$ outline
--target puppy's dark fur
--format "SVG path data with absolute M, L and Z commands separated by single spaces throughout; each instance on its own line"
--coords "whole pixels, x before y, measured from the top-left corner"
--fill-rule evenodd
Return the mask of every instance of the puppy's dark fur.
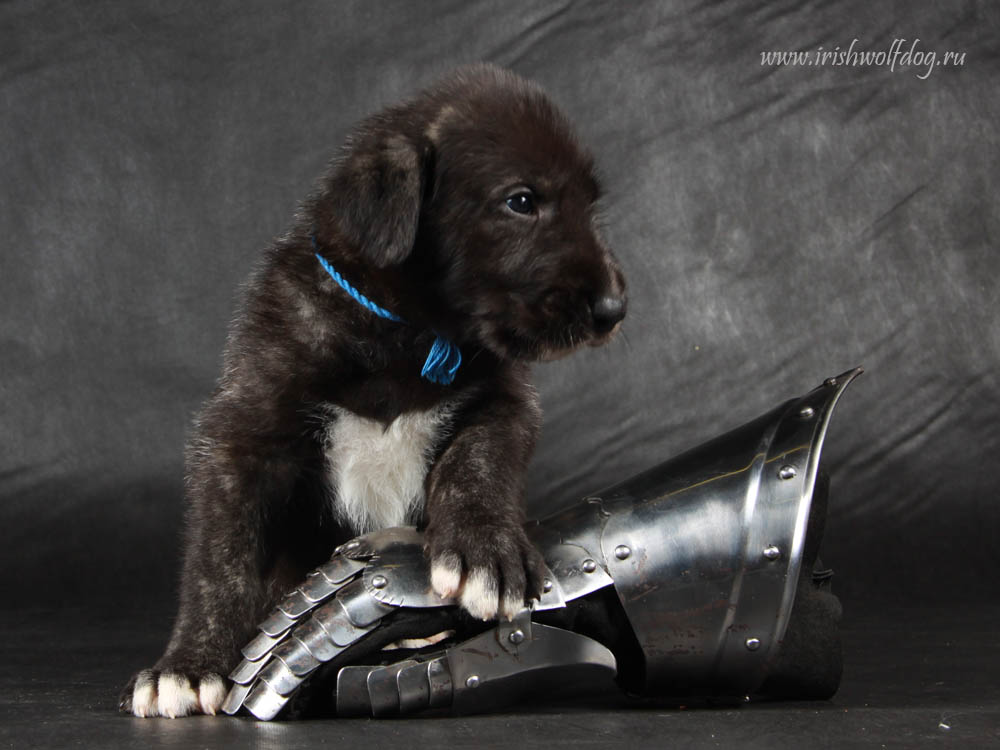
M 223 682 L 261 618 L 314 567 L 327 559 L 336 544 L 358 533 L 339 522 L 327 481 L 327 420 L 349 413 L 388 425 L 401 415 L 424 412 L 447 402 L 454 407 L 427 469 L 422 520 L 431 561 L 456 570 L 459 590 L 476 570 L 493 600 L 476 614 L 506 613 L 505 604 L 538 594 L 540 558 L 523 534 L 522 482 L 541 421 L 537 395 L 529 384 L 528 362 L 562 355 L 582 343 L 599 344 L 611 335 L 624 314 L 624 280 L 615 259 L 595 232 L 593 212 L 599 193 L 591 159 L 577 143 L 566 120 L 536 86 L 498 68 L 480 66 L 462 70 L 411 101 L 362 122 L 288 234 L 275 243 L 249 285 L 245 307 L 230 333 L 219 388 L 200 413 L 187 453 L 187 520 L 180 608 L 167 650 L 153 668 L 137 674 L 123 693 L 122 709 L 144 715 L 214 712 L 222 698 Z M 437 385 L 419 375 L 435 331 L 459 345 L 465 359 L 452 385 Z M 358 290 L 408 323 L 383 320 L 365 309 L 333 283 L 314 256 L 313 238 L 322 255 Z

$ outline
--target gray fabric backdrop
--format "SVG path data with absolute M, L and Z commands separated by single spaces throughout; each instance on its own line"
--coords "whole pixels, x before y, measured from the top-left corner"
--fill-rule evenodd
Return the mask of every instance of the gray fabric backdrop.
M 848 602 L 878 595 L 945 602 L 980 596 L 992 586 L 998 561 L 998 256 L 1000 7 L 993 3 L 747 2 L 295 2 L 22 2 L 0 7 L 0 546 L 2 593 L 23 603 L 126 595 L 136 604 L 169 604 L 175 585 L 181 507 L 182 443 L 191 415 L 212 388 L 237 290 L 260 249 L 287 226 L 292 212 L 357 118 L 411 93 L 460 63 L 489 59 L 541 82 L 576 122 L 605 176 L 607 233 L 630 278 L 631 305 L 625 335 L 608 347 L 535 368 L 547 416 L 528 491 L 531 511 L 542 514 L 717 434 L 857 363 L 867 367 L 834 418 L 826 454 L 835 482 L 825 555 Z M 847 48 L 855 38 L 857 51 L 910 50 L 966 53 L 962 66 L 773 66 L 761 65 L 761 51 Z

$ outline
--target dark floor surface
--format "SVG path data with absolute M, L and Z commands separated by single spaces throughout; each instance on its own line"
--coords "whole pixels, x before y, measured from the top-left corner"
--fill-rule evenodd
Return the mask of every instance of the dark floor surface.
M 0 748 L 132 747 L 207 748 L 228 747 L 311 748 L 341 745 L 357 748 L 516 747 L 722 747 L 811 748 L 960 746 L 974 748 L 1000 746 L 1000 641 L 996 636 L 1000 606 L 957 608 L 930 611 L 869 608 L 845 620 L 845 672 L 841 690 L 833 701 L 814 703 L 750 703 L 739 708 L 689 709 L 641 706 L 619 698 L 569 706 L 533 705 L 497 715 L 400 720 L 340 720 L 264 723 L 242 718 L 135 719 L 116 713 L 116 694 L 130 671 L 153 660 L 166 635 L 163 620 L 152 615 L 94 614 L 80 610 L 5 612 L 0 648 Z

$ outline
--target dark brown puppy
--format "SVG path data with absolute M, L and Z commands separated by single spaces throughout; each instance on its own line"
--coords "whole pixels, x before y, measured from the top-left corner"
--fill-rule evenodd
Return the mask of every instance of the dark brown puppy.
M 456 597 L 477 618 L 510 617 L 539 591 L 540 558 L 522 532 L 522 483 L 541 420 L 537 396 L 528 380 L 528 361 L 560 356 L 583 343 L 600 344 L 614 332 L 625 313 L 624 279 L 611 253 L 594 231 L 593 210 L 599 193 L 590 158 L 578 145 L 566 120 L 537 87 L 501 69 L 481 65 L 460 71 L 415 99 L 364 121 L 286 236 L 275 243 L 249 285 L 245 307 L 230 333 L 219 388 L 200 414 L 187 454 L 187 523 L 179 613 L 166 652 L 152 669 L 137 673 L 123 694 L 122 708 L 139 716 L 215 713 L 224 698 L 226 675 L 265 614 L 340 542 L 361 532 L 415 521 L 425 525 L 434 589 Z M 452 383 L 440 384 L 420 375 L 437 335 L 459 347 L 464 359 Z M 348 294 L 319 263 L 317 251 L 353 288 L 406 323 L 381 317 Z

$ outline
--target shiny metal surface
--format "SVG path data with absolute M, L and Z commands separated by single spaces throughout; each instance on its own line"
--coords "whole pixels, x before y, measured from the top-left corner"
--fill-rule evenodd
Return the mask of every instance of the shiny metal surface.
M 423 541 L 422 535 L 413 527 L 395 527 L 377 531 L 358 537 L 342 546 L 342 555 L 354 560 L 366 560 L 376 556 L 381 556 L 392 548 L 397 546 L 408 547 L 414 544 L 422 545 Z
M 342 582 L 333 582 L 317 571 L 310 574 L 299 588 L 302 595 L 312 603 L 322 601 L 334 593 L 340 586 Z
M 592 550 L 586 549 L 575 544 L 563 544 L 557 543 L 553 545 L 541 545 L 540 550 L 552 574 L 553 592 L 543 594 L 541 606 L 535 606 L 536 610 L 546 609 L 545 600 L 552 593 L 558 593 L 558 598 L 563 602 L 575 599 L 612 584 L 613 580 L 606 570 L 593 560 L 593 555 L 601 553 L 599 546 Z
M 258 677 L 258 682 L 266 683 L 270 688 L 280 695 L 285 696 L 289 695 L 302 683 L 303 678 L 292 672 L 284 662 L 276 658 L 271 658 Z
M 400 701 L 398 679 L 400 672 L 407 667 L 417 666 L 417 662 L 412 660 L 405 660 L 391 665 L 375 669 L 368 674 L 367 685 L 372 714 L 375 718 L 400 714 Z
M 291 672 L 297 676 L 306 676 L 321 665 L 320 660 L 316 659 L 301 641 L 294 635 L 281 644 L 272 652 L 272 657 L 281 660 Z
M 495 630 L 497 641 L 501 648 L 516 656 L 519 648 L 526 640 L 531 641 L 534 624 L 532 620 L 532 610 L 522 609 L 510 622 L 502 619 L 497 623 Z
M 301 591 L 297 590 L 290 594 L 277 605 L 278 609 L 294 620 L 299 617 L 313 606 L 315 602 L 306 597 Z
M 499 625 L 467 641 L 447 649 L 444 655 L 422 662 L 410 659 L 386 666 L 348 666 L 341 669 L 337 676 L 336 702 L 338 715 L 382 717 L 453 705 L 459 711 L 483 710 L 514 699 L 525 688 L 542 678 L 558 681 L 564 677 L 569 680 L 595 671 L 613 676 L 615 669 L 614 657 L 605 647 L 582 635 L 535 623 L 528 633 L 516 626 L 504 629 Z M 285 686 L 280 683 L 274 691 L 279 693 Z M 516 632 L 522 637 L 510 639 Z
M 453 691 L 451 679 L 444 653 L 425 655 L 422 660 L 408 659 L 393 664 L 368 666 L 356 665 L 344 667 L 337 673 L 336 708 L 339 716 L 373 716 L 378 718 L 412 713 L 432 708 L 446 707 L 451 704 Z M 469 677 L 472 684 L 476 678 Z
M 792 606 L 821 447 L 831 413 L 842 391 L 861 371 L 852 370 L 798 399 L 793 399 L 761 417 L 599 494 L 608 517 L 602 529 L 603 561 L 614 580 L 615 588 L 647 658 L 644 682 L 638 689 L 649 694 L 741 695 L 755 689 L 764 678 L 771 652 L 782 637 Z M 613 552 L 621 543 L 631 547 L 632 555 L 622 561 Z M 786 552 L 773 560 L 760 553 L 771 545 Z M 747 631 L 761 642 L 754 652 L 745 647 Z M 807 405 L 818 418 L 804 421 L 797 417 Z
M 617 664 L 611 652 L 598 642 L 573 632 L 534 623 L 531 635 L 513 652 L 502 647 L 503 640 L 495 628 L 446 651 L 454 686 L 453 708 L 460 713 L 481 711 L 514 701 L 526 688 L 543 679 L 569 682 L 585 674 L 602 673 L 614 676 Z
M 427 671 L 428 664 L 415 662 L 401 669 L 396 678 L 398 698 L 398 709 L 400 714 L 412 713 L 430 707 L 430 689 Z
M 331 583 L 342 583 L 348 580 L 365 567 L 364 562 L 351 559 L 344 556 L 335 556 L 327 563 L 319 567 L 315 572 L 323 576 Z
M 339 546 L 334 550 L 334 554 L 339 555 L 348 556 L 358 549 L 360 543 L 358 539 L 353 539 Z
M 394 530 L 383 539 L 375 535 L 369 535 L 363 548 L 370 557 L 363 576 L 370 596 L 382 603 L 393 606 L 424 607 L 439 607 L 455 605 L 455 600 L 439 597 L 432 589 L 430 583 L 430 567 L 423 550 L 423 535 L 410 528 Z
M 344 647 L 335 643 L 329 633 L 316 618 L 311 618 L 295 628 L 293 637 L 317 660 L 321 662 L 327 662 L 343 651 Z
M 273 690 L 265 682 L 257 681 L 245 698 L 243 704 L 253 715 L 262 720 L 269 720 L 274 718 L 288 702 L 289 697 L 281 695 Z
M 565 591 L 560 584 L 556 582 L 554 572 L 550 568 L 543 579 L 542 590 L 540 599 L 534 602 L 532 609 L 537 612 L 554 609 L 558 609 L 564 607 L 567 600 Z
M 235 713 L 244 705 L 259 718 L 273 718 L 285 703 L 274 697 L 290 694 L 322 663 L 335 657 L 349 645 L 370 631 L 374 622 L 371 617 L 384 606 L 374 601 L 370 606 L 357 598 L 364 595 L 364 583 L 354 579 L 365 566 L 364 562 L 336 555 L 330 561 L 309 574 L 301 586 L 285 598 L 259 627 L 261 631 L 243 650 L 245 658 L 229 676 L 234 683 L 223 705 L 227 713 Z M 351 617 L 371 620 L 368 625 L 359 627 L 351 621 Z M 350 613 L 342 603 L 342 599 L 348 601 L 353 609 Z
M 546 519 L 529 523 L 526 527 L 526 533 L 541 550 L 546 550 L 562 544 L 571 545 L 584 550 L 600 550 L 601 530 L 607 517 L 600 498 L 591 496 Z M 546 561 L 550 562 L 546 553 Z
M 246 684 L 251 682 L 260 672 L 270 658 L 270 654 L 267 654 L 259 660 L 254 661 L 243 659 L 240 663 L 228 676 L 231 681 L 238 684 Z
M 326 632 L 331 640 L 336 646 L 345 647 L 353 643 L 369 631 L 371 627 L 359 627 L 353 624 L 341 600 L 336 599 L 325 604 L 314 612 L 313 618 Z
M 254 661 L 258 660 L 272 649 L 287 636 L 287 631 L 278 636 L 270 636 L 263 632 L 261 632 L 242 649 L 242 654 L 247 660 Z
M 377 667 L 355 665 L 341 668 L 337 676 L 335 697 L 337 715 L 343 717 L 351 717 L 370 716 L 370 705 L 367 680 L 371 671 Z
M 445 651 L 383 666 L 344 665 L 338 672 L 336 701 L 338 714 L 386 716 L 451 705 L 458 711 L 480 711 L 513 698 L 539 679 L 569 680 L 585 672 L 615 673 L 615 659 L 604 646 L 579 634 L 533 622 L 531 613 L 564 607 L 565 603 L 613 586 L 642 650 L 646 665 L 630 690 L 645 694 L 743 696 L 760 686 L 777 654 L 794 600 L 822 445 L 832 411 L 845 387 L 861 372 L 854 369 L 748 423 L 526 529 L 548 563 L 541 600 L 507 621 Z M 244 651 L 247 657 L 232 674 L 237 682 L 224 706 L 232 714 L 243 704 L 260 718 L 273 717 L 310 673 L 371 633 L 381 621 L 404 608 L 433 610 L 456 604 L 432 594 L 421 533 L 408 527 L 367 534 L 345 545 L 276 608 Z
M 427 663 L 427 675 L 429 690 L 429 708 L 442 708 L 450 705 L 453 697 L 453 681 L 448 661 L 446 655 L 432 660 Z
M 274 637 L 281 635 L 291 627 L 295 620 L 279 609 L 275 609 L 269 617 L 260 624 L 259 629 L 267 635 Z
M 349 584 L 338 592 L 337 597 L 352 624 L 360 629 L 371 625 L 393 610 L 392 606 L 383 603 L 376 599 L 370 594 L 365 582 L 360 579 Z
M 236 714 L 243 705 L 245 699 L 253 686 L 252 684 L 237 684 L 233 685 L 221 707 L 222 711 L 227 714 L 232 715 Z

